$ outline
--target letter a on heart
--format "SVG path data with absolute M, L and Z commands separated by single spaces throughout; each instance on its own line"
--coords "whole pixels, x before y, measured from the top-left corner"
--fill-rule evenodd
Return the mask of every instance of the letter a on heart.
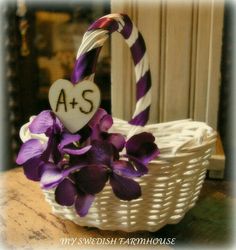
M 69 80 L 60 79 L 55 82 L 51 85 L 49 92 L 49 102 L 52 109 L 55 114 L 61 121 L 68 130 L 72 133 L 76 132 L 86 125 L 93 116 L 99 107 L 100 103 L 100 92 L 96 84 L 90 81 L 86 80 L 82 81 L 75 85 L 68 81 Z

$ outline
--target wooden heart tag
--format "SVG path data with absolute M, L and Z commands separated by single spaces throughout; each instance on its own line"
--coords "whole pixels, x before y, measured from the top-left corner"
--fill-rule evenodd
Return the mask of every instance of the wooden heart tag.
M 86 80 L 83 81 L 78 84 L 74 85 L 69 81 L 63 79 L 59 79 L 51 85 L 49 92 L 49 102 L 52 109 L 55 114 L 60 120 L 67 129 L 72 133 L 76 132 L 86 125 L 93 116 L 99 107 L 100 103 L 100 92 L 96 84 L 90 81 Z

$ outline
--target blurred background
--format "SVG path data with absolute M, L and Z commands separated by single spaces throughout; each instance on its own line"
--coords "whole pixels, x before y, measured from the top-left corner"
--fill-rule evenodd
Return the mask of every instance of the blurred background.
M 211 162 L 214 166 L 210 169 L 212 178 L 230 178 L 232 174 L 231 139 L 232 127 L 230 127 L 232 117 L 231 113 L 232 97 L 233 42 L 233 16 L 234 6 L 232 2 L 216 1 L 183 1 L 176 5 L 171 1 L 154 1 L 145 5 L 140 1 L 82 1 L 78 0 L 56 1 L 34 1 L 19 0 L 6 2 L 2 6 L 2 60 L 2 107 L 1 122 L 3 127 L 2 139 L 5 138 L 1 152 L 5 159 L 2 170 L 10 169 L 16 167 L 15 160 L 20 145 L 19 132 L 21 125 L 27 122 L 30 117 L 49 107 L 47 94 L 50 86 L 54 81 L 60 78 L 70 79 L 77 51 L 84 33 L 88 27 L 95 19 L 112 12 L 120 12 L 127 13 L 140 29 L 146 42 L 149 55 L 152 74 L 153 92 L 153 100 L 150 121 L 154 123 L 178 119 L 191 118 L 207 122 L 219 132 L 217 157 Z M 96 72 L 95 82 L 99 85 L 102 95 L 102 107 L 119 118 L 129 119 L 135 104 L 135 82 L 133 70 L 133 65 L 127 46 L 119 35 L 114 35 L 104 46 L 100 54 Z
M 27 122 L 30 116 L 37 114 L 43 110 L 50 109 L 48 98 L 48 92 L 50 85 L 58 79 L 70 79 L 75 60 L 76 55 L 83 36 L 88 27 L 93 21 L 102 16 L 110 13 L 110 5 L 105 2 L 101 2 L 93 1 L 89 2 L 81 1 L 48 1 L 23 1 L 22 0 L 5 3 L 4 10 L 4 45 L 3 49 L 5 54 L 3 62 L 5 77 L 4 86 L 6 110 L 4 121 L 8 124 L 6 130 L 6 141 L 8 145 L 5 152 L 10 152 L 7 162 L 3 169 L 13 168 L 15 165 L 14 161 L 20 144 L 19 133 L 19 129 L 23 123 Z M 110 80 L 110 43 L 108 40 L 100 54 L 95 81 L 98 84 L 102 94 L 102 101 L 101 106 L 110 112 L 110 89 L 111 85 Z

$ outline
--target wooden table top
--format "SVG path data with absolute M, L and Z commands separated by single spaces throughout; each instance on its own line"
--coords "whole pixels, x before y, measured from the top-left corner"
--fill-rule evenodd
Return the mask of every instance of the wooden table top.
M 0 242 L 8 249 L 40 249 L 46 246 L 51 249 L 69 249 L 69 246 L 63 246 L 61 242 L 62 238 L 87 238 L 91 237 L 100 238 L 123 238 L 127 239 L 134 238 L 176 238 L 176 247 L 184 244 L 189 245 L 193 244 L 198 245 L 204 244 L 208 246 L 215 245 L 230 243 L 231 221 L 232 221 L 230 209 L 235 201 L 230 194 L 230 183 L 223 181 L 218 181 L 206 180 L 203 187 L 200 197 L 195 207 L 189 211 L 181 222 L 175 225 L 168 225 L 157 232 L 152 233 L 148 232 L 136 232 L 132 233 L 104 231 L 94 228 L 81 227 L 69 221 L 58 218 L 52 213 L 49 205 L 45 200 L 38 183 L 27 180 L 23 173 L 22 168 L 17 168 L 12 170 L 0 173 L 1 188 L 0 197 L 0 225 L 1 223 L 0 231 L 1 237 Z M 174 249 L 169 246 L 164 249 Z M 148 246 L 153 247 L 153 245 Z

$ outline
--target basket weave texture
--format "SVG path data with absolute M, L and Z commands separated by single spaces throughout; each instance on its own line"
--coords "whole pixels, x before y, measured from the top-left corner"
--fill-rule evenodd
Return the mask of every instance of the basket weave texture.
M 208 126 L 204 123 L 187 120 L 182 120 L 173 122 L 150 125 L 143 127 L 136 127 L 116 118 L 112 130 L 117 132 L 121 132 L 128 137 L 140 130 L 145 130 L 153 133 L 158 143 L 161 153 L 157 160 L 153 161 L 149 164 L 149 173 L 141 178 L 137 179 L 142 188 L 142 194 L 141 198 L 130 201 L 122 201 L 115 197 L 109 185 L 107 185 L 102 192 L 97 195 L 95 200 L 86 217 L 82 218 L 77 215 L 73 207 L 63 207 L 56 203 L 54 197 L 54 190 L 43 190 L 46 200 L 51 204 L 54 213 L 62 217 L 70 220 L 82 226 L 87 226 L 96 227 L 105 230 L 120 230 L 129 232 L 141 230 L 156 231 L 165 225 L 178 223 L 183 217 L 188 210 L 194 206 L 199 195 L 205 176 L 209 158 L 216 139 L 216 133 Z

